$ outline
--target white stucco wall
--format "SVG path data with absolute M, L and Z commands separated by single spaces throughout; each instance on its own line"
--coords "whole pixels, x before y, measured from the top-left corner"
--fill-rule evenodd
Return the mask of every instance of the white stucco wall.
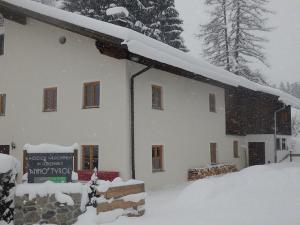
M 245 141 L 247 149 L 247 158 L 248 156 L 248 143 L 251 142 L 264 142 L 265 144 L 265 162 L 266 164 L 270 163 L 274 163 L 275 159 L 275 146 L 274 135 L 270 134 L 260 134 L 258 135 L 248 135 L 245 137 Z M 277 152 L 277 161 L 279 161 L 285 157 L 289 152 L 289 150 L 280 150 L 278 151 Z M 287 140 L 287 146 L 289 146 L 291 141 L 291 136 L 282 135 L 279 135 L 276 137 L 281 139 L 284 138 Z M 248 164 L 248 159 L 247 162 Z
M 145 180 L 148 188 L 156 188 L 162 185 L 167 185 L 187 181 L 187 169 L 204 166 L 210 163 L 210 152 L 209 145 L 211 141 L 217 143 L 217 159 L 219 163 L 234 163 L 240 168 L 244 167 L 245 163 L 245 157 L 240 146 L 240 158 L 236 159 L 233 158 L 233 140 L 241 141 L 241 137 L 225 136 L 225 104 L 224 89 L 189 79 L 173 75 L 169 73 L 154 69 L 151 70 L 136 78 L 135 85 L 135 133 L 136 143 L 135 147 L 136 161 L 136 178 Z M 152 173 L 152 145 L 164 145 L 164 171 Z M 158 85 L 162 87 L 163 91 L 163 106 L 164 110 L 156 110 L 152 109 L 152 85 Z M 213 93 L 216 95 L 217 113 L 213 113 L 209 112 L 209 93 Z M 130 64 L 128 73 L 132 74 L 142 68 L 138 66 L 135 67 Z
M 125 62 L 101 55 L 95 46 L 95 41 L 58 28 L 29 19 L 28 25 L 24 26 L 5 19 L 5 55 L 0 57 L 0 93 L 7 93 L 6 116 L 0 118 L 0 144 L 5 146 L 15 141 L 17 148 L 10 153 L 22 160 L 22 147 L 27 143 L 35 144 L 44 143 L 51 143 L 63 145 L 70 145 L 76 142 L 81 145 L 88 144 L 99 145 L 100 169 L 105 170 L 119 171 L 125 179 L 130 177 L 129 108 L 129 95 L 128 80 L 126 76 L 126 67 Z M 100 109 L 82 109 L 83 89 L 83 82 L 100 81 L 101 85 Z M 57 112 L 48 113 L 42 112 L 43 88 L 58 86 L 58 108 Z M 65 36 L 67 40 L 66 44 L 62 45 L 58 42 L 60 36 Z

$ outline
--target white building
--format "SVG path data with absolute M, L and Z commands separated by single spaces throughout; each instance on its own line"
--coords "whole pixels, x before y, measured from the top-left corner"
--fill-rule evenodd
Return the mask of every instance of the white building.
M 23 146 L 27 143 L 33 144 L 48 143 L 68 145 L 78 142 L 81 146 L 78 162 L 80 170 L 91 170 L 96 166 L 103 171 L 118 171 L 124 179 L 134 177 L 145 181 L 148 188 L 153 188 L 169 184 L 183 182 L 187 179 L 187 169 L 204 166 L 212 163 L 226 163 L 235 164 L 240 169 L 250 164 L 274 162 L 274 127 L 265 133 L 255 125 L 251 132 L 232 132 L 230 126 L 234 117 L 229 110 L 240 105 L 229 104 L 228 98 L 235 96 L 240 99 L 241 88 L 258 95 L 266 95 L 275 100 L 271 105 L 281 108 L 283 104 L 300 107 L 300 100 L 271 88 L 262 86 L 195 59 L 180 51 L 130 30 L 26 0 L 0 0 L 0 12 L 4 17 L 5 34 L 2 42 L 4 51 L 0 58 L 0 151 L 8 153 L 23 161 Z M 290 107 L 284 108 L 286 119 L 284 129 L 278 128 L 280 137 L 278 146 L 287 150 L 290 133 Z M 251 104 L 246 106 L 258 119 L 265 118 Z M 273 121 L 274 109 L 266 116 Z M 288 151 L 281 151 L 278 158 L 283 157 Z M 238 90 L 235 94 L 228 94 L 227 90 Z M 256 151 L 249 155 L 248 146 Z M 256 158 L 257 151 L 265 151 Z M 238 112 L 241 117 L 247 112 Z M 263 143 L 260 149 L 256 143 Z

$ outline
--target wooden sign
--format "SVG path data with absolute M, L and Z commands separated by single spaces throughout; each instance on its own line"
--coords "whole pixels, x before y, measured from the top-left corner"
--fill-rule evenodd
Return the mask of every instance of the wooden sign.
M 62 183 L 71 182 L 72 173 L 73 169 L 73 161 L 74 153 L 28 153 L 27 158 L 28 156 L 28 183 L 42 183 L 46 181 L 52 181 L 56 183 Z

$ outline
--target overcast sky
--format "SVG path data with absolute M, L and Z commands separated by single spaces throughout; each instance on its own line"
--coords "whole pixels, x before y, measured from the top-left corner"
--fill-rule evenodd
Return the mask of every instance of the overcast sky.
M 269 6 L 271 10 L 276 11 L 276 15 L 270 15 L 270 25 L 276 28 L 266 36 L 270 39 L 270 42 L 266 44 L 266 49 L 269 65 L 270 63 L 271 68 L 266 68 L 261 65 L 256 65 L 262 69 L 267 79 L 271 83 L 278 83 L 281 81 L 300 81 L 300 4 L 300 0 L 270 0 Z M 175 0 L 177 7 L 184 22 L 185 31 L 183 35 L 187 45 L 191 52 L 190 53 L 197 57 L 201 57 L 202 43 L 195 36 L 198 30 L 198 24 L 207 22 L 207 15 L 205 5 L 203 4 L 204 0 Z

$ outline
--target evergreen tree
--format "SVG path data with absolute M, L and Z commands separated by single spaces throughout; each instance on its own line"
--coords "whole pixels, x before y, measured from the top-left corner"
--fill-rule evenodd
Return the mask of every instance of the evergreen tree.
M 181 35 L 183 31 L 182 25 L 183 21 L 180 19 L 178 11 L 176 10 L 174 0 L 154 0 L 146 3 L 147 9 L 147 14 L 145 24 L 150 28 L 150 32 L 149 36 L 153 38 L 161 41 L 175 48 L 179 49 L 183 51 L 188 51 L 184 43 L 183 39 Z
M 138 0 L 65 0 L 64 8 L 65 10 L 81 14 L 96 19 L 132 29 L 146 35 L 179 49 L 185 51 L 187 51 L 182 37 L 181 36 L 183 30 L 182 26 L 183 22 L 179 17 L 179 13 L 175 8 L 174 0 L 152 0 L 154 1 Z M 123 7 L 128 10 L 129 14 L 127 15 L 123 13 L 112 15 L 106 15 L 107 9 L 113 8 L 115 7 Z

